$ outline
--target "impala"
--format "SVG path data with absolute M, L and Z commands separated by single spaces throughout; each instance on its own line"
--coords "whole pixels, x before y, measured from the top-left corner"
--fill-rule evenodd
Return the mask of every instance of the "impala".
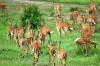
M 39 40 L 38 36 L 35 40 L 34 42 L 33 40 L 31 47 L 32 47 L 32 51 L 34 62 L 33 64 L 35 64 L 35 66 L 38 66 L 39 55 L 40 56 L 42 52 L 41 47 L 40 43 L 41 44 L 40 38 Z
M 61 15 L 61 6 L 58 4 L 53 3 L 54 8 L 55 12 L 55 13 L 58 15 L 56 16 Z
M 49 40 L 48 45 L 49 50 L 50 60 L 52 64 L 52 66 L 55 66 L 55 62 L 54 62 L 56 54 L 56 48 L 53 47 L 51 42 Z
M 96 47 L 96 43 L 95 42 L 90 40 L 86 38 L 78 38 L 75 40 L 76 46 L 75 52 L 76 54 L 76 50 L 78 47 L 79 44 L 82 48 L 82 50 L 81 50 L 84 55 L 84 48 L 87 44 L 88 47 L 90 47 L 90 45 L 94 45 L 95 49 Z M 89 54 L 87 52 L 86 50 L 86 54 Z
M 14 31 L 15 29 L 12 25 L 12 20 L 10 20 L 8 30 L 7 37 L 7 41 L 9 36 L 10 40 L 11 42 L 13 35 L 14 37 Z
M 28 55 L 28 51 L 30 47 L 32 42 L 31 41 L 29 38 L 21 38 L 20 41 L 20 45 L 18 45 L 22 47 L 22 59 L 24 56 L 24 51 L 26 53 L 26 57 Z
M 66 65 L 67 54 L 65 50 L 61 50 L 60 47 L 61 42 L 60 42 L 57 47 L 58 51 L 58 53 L 59 65 L 67 66 Z
M 38 30 L 39 36 L 44 43 L 45 41 L 46 34 L 47 36 L 48 34 L 51 41 L 51 33 L 52 33 L 49 27 L 47 26 L 43 26 L 39 29 Z

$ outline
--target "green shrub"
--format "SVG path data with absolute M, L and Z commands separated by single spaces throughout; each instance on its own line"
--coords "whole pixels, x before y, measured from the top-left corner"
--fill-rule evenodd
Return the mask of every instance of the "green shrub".
M 32 26 L 32 28 L 36 28 L 40 26 L 41 24 L 42 19 L 43 21 L 42 15 L 43 15 L 40 10 L 38 6 L 36 5 L 31 5 L 33 6 L 29 6 L 26 10 L 25 9 L 23 15 L 21 17 L 22 22 L 22 26 L 24 26 L 24 27 L 28 25 L 29 24 L 33 25 Z M 28 23 L 27 21 L 28 19 Z
M 77 11 L 78 7 L 71 7 L 69 10 L 70 12 Z

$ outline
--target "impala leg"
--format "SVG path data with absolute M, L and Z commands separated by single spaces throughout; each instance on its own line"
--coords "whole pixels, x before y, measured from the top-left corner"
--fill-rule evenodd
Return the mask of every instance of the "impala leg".
M 60 32 L 59 31 L 61 30 L 57 29 L 57 32 L 60 37 Z
M 64 58 L 62 61 L 63 66 L 66 66 L 66 60 Z
M 65 28 L 64 32 L 65 30 L 65 37 L 67 35 L 68 29 L 69 28 Z
M 52 66 L 55 66 L 54 57 L 52 56 L 51 58 Z
M 76 45 L 76 49 L 75 47 L 74 55 L 76 55 L 76 51 L 78 47 L 77 43 Z
M 22 48 L 22 54 L 21 58 L 24 58 L 24 54 L 25 50 L 26 49 Z
M 59 64 L 58 62 L 59 65 L 57 66 L 61 66 L 61 62 L 62 64 L 61 59 L 59 59 Z
M 26 56 L 28 56 L 28 48 L 26 48 Z
M 81 45 L 82 49 L 81 52 L 82 50 L 83 56 L 84 54 L 84 45 L 85 44 Z

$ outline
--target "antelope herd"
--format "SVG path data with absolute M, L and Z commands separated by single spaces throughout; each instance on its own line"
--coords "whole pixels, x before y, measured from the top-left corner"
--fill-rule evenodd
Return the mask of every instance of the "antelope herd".
M 66 61 L 68 54 L 67 56 L 67 51 L 63 49 L 63 51 L 60 47 L 61 45 L 61 41 L 57 41 L 53 42 L 52 39 L 52 31 L 49 26 L 46 26 L 42 21 L 41 25 L 42 27 L 38 29 L 38 31 L 37 32 L 32 29 L 30 24 L 29 26 L 28 24 L 28 33 L 26 38 L 25 35 L 26 30 L 25 28 L 21 26 L 17 26 L 16 29 L 13 25 L 13 20 L 10 20 L 8 30 L 7 37 L 7 41 L 9 37 L 10 41 L 12 41 L 13 36 L 16 43 L 19 47 L 22 47 L 22 57 L 21 55 L 22 59 L 25 55 L 24 54 L 25 52 L 27 57 L 29 49 L 32 49 L 32 53 L 30 54 L 33 54 L 34 65 L 37 66 L 38 66 L 38 64 L 39 58 L 42 53 L 42 49 L 45 49 L 41 46 L 48 40 L 46 40 L 46 36 L 49 35 L 48 44 L 49 53 L 50 59 L 50 63 L 53 65 L 51 66 L 55 66 L 55 61 L 56 55 L 58 56 L 58 60 L 59 60 L 58 64 L 61 65 L 66 66 Z M 96 29 L 95 25 L 97 24 L 97 4 L 92 0 L 90 0 L 91 5 L 90 6 L 86 8 L 86 14 L 81 14 L 81 10 L 79 9 L 78 9 L 73 12 L 71 12 L 69 16 L 73 23 L 76 23 L 80 25 L 78 28 L 80 28 L 80 31 L 81 37 L 77 38 L 74 42 L 76 43 L 76 48 L 74 52 L 76 55 L 76 51 L 77 49 L 79 44 L 82 48 L 82 52 L 84 55 L 84 50 L 85 48 L 83 47 L 87 46 L 90 47 L 90 45 L 94 45 L 95 49 L 96 47 L 97 43 L 89 39 L 93 36 L 93 33 L 94 35 Z M 60 36 L 61 38 L 61 33 L 64 33 L 66 37 L 68 32 L 68 31 L 72 31 L 74 27 L 75 26 L 73 26 L 67 22 L 64 21 L 64 17 L 61 13 L 62 9 L 61 5 L 54 3 L 53 4 L 56 16 L 58 17 L 54 20 L 56 27 L 55 27 L 56 29 L 59 37 Z M 7 6 L 4 3 L 0 3 L 0 8 L 4 8 Z M 57 44 L 58 45 L 57 48 L 53 46 L 53 44 Z M 22 10 L 25 8 L 20 5 L 18 6 L 20 6 Z M 88 52 L 85 53 L 88 55 Z

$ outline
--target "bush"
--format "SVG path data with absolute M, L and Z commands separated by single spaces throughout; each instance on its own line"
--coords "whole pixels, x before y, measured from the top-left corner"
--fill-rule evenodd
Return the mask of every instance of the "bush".
M 28 25 L 29 24 L 33 25 L 32 26 L 32 28 L 36 28 L 40 26 L 41 24 L 42 19 L 43 20 L 41 11 L 40 10 L 38 6 L 36 5 L 32 5 L 34 6 L 30 6 L 25 10 L 24 11 L 23 15 L 21 17 L 22 22 L 22 26 L 24 26 L 24 27 Z
M 72 7 L 68 10 L 71 12 L 77 11 L 78 7 Z

